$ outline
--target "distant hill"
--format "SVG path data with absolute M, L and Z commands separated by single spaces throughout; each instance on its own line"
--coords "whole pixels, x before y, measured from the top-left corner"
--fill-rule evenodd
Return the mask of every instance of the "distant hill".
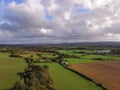
M 51 44 L 0 44 L 0 47 L 7 46 L 19 46 L 28 47 L 41 46 L 120 46 L 120 42 L 81 42 L 79 43 L 61 43 L 53 44 L 55 43 Z

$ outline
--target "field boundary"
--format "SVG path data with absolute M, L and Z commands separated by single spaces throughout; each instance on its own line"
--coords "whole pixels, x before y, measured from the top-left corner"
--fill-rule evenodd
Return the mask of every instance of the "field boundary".
M 100 87 L 104 90 L 109 90 L 106 88 L 101 84 L 96 82 L 90 78 L 81 73 L 77 73 L 79 72 L 73 70 L 68 67 L 63 67 L 75 73 L 88 80 L 91 81 L 96 84 L 96 86 Z

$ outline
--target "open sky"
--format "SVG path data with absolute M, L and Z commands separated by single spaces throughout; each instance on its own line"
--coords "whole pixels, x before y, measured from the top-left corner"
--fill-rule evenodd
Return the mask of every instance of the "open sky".
M 37 44 L 46 43 L 61 43 L 82 42 L 86 42 L 107 41 L 120 41 L 120 0 L 0 0 L 0 44 L 34 44 L 39 43 Z

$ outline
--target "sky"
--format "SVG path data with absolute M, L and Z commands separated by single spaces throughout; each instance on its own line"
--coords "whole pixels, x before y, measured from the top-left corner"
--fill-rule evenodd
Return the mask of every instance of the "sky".
M 115 41 L 119 42 L 120 40 L 120 0 L 0 0 L 0 44 L 27 44 L 56 43 L 67 43 L 84 42 L 88 42 Z

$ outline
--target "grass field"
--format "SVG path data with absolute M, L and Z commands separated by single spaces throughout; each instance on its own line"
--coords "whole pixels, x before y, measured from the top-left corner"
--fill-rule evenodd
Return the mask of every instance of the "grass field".
M 95 62 L 103 61 L 116 60 L 120 60 L 120 56 L 104 55 L 99 55 L 93 54 L 81 53 L 78 52 L 88 52 L 88 50 L 59 50 L 58 52 L 71 55 L 75 55 L 80 57 L 80 59 L 74 58 L 63 58 L 68 61 L 69 64 L 75 64 L 79 63 L 77 64 L 82 63 Z M 92 60 L 95 58 L 100 58 L 100 60 Z
M 57 90 L 102 90 L 102 88 L 97 86 L 96 85 L 96 84 L 90 81 L 89 81 L 73 72 L 66 69 L 60 65 L 56 63 L 40 63 L 40 65 L 48 65 L 50 69 L 49 70 L 49 71 L 51 75 Z
M 105 55 L 101 55 L 89 54 L 90 55 L 85 55 L 81 56 L 81 58 L 86 59 L 99 58 L 101 58 L 105 60 L 120 60 L 120 57 L 116 56 Z
M 8 89 L 12 88 L 15 83 L 19 78 L 19 74 L 18 76 L 17 73 L 22 72 L 23 72 L 26 65 L 23 59 L 21 58 L 15 58 L 9 57 L 9 53 L 0 53 L 0 90 L 7 89 Z
M 47 58 L 52 57 L 50 58 L 54 57 L 57 57 L 57 55 L 55 55 L 52 53 L 42 53 L 43 58 L 44 57 L 49 57 Z
M 100 62 L 98 61 L 87 59 L 83 59 L 71 58 L 64 58 L 64 60 L 67 60 L 68 64 L 76 64 L 85 63 L 96 62 Z

